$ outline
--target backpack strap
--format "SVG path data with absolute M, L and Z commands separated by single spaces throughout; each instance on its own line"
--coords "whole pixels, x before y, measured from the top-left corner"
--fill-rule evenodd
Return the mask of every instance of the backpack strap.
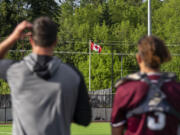
M 150 83 L 148 77 L 147 79 L 147 74 L 139 72 L 135 72 L 137 73 L 130 74 L 123 78 L 118 80 L 117 81 L 114 86 L 116 88 L 120 85 L 121 85 L 127 82 L 128 81 L 134 81 L 141 80 L 147 82 L 148 84 Z M 162 73 L 160 82 L 161 86 L 164 82 L 167 82 L 171 80 L 175 80 L 176 78 L 176 74 L 174 73 L 169 72 L 166 72 Z
M 157 82 L 155 83 L 150 80 L 146 74 L 142 76 L 141 75 L 141 80 L 145 82 L 149 85 L 149 90 L 146 96 L 142 102 L 135 108 L 131 110 L 128 111 L 126 117 L 128 118 L 134 115 L 138 115 L 144 113 L 156 111 L 160 111 L 170 113 L 174 115 L 179 118 L 180 118 L 180 116 L 178 112 L 176 112 L 174 108 L 168 103 L 166 99 L 166 95 L 161 91 L 161 87 L 165 81 L 166 82 L 176 78 L 175 74 L 169 73 L 163 73 Z
M 164 83 L 169 81 L 177 79 L 176 78 L 176 74 L 168 72 L 163 72 L 165 73 L 162 73 L 160 77 L 157 81 L 157 83 L 156 83 L 159 88 L 161 88 L 161 87 Z M 153 82 L 146 76 L 148 75 L 144 74 L 144 78 L 140 79 L 143 81 L 147 83 L 147 84 L 151 84 Z

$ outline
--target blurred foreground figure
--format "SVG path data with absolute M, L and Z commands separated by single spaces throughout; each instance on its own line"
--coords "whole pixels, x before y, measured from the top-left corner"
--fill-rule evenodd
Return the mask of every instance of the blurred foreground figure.
M 118 81 L 115 86 L 116 88 L 116 94 L 114 100 L 112 114 L 111 118 L 112 130 L 112 135 L 173 135 L 179 135 L 180 133 L 179 123 L 180 117 L 180 83 L 176 82 L 176 78 L 175 74 L 162 72 L 160 71 L 160 67 L 162 63 L 169 61 L 171 57 L 168 50 L 165 45 L 161 40 L 154 36 L 146 36 L 139 40 L 138 47 L 138 52 L 136 55 L 136 57 L 140 70 L 138 73 L 131 74 L 124 78 Z
M 56 45 L 57 41 L 57 27 L 55 23 L 47 17 L 40 17 L 35 20 L 33 24 L 26 21 L 21 22 L 9 36 L 9 37 L 0 44 L 0 77 L 8 82 L 11 90 L 12 101 L 13 107 L 13 135 L 70 135 L 70 126 L 71 122 L 86 126 L 90 123 L 91 119 L 91 109 L 88 100 L 88 95 L 86 87 L 84 81 L 83 76 L 75 69 L 61 62 L 62 61 L 53 55 L 53 50 Z M 20 61 L 11 60 L 3 59 L 5 55 L 14 43 L 25 36 L 29 36 L 30 43 L 32 47 L 32 53 L 25 57 Z M 32 31 L 32 33 L 24 34 L 24 29 Z

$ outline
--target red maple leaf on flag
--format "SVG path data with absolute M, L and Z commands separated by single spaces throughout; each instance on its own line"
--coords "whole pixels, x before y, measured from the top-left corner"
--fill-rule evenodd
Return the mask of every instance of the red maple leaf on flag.
M 93 50 L 100 53 L 102 49 L 100 45 L 94 44 L 96 43 L 91 42 L 91 50 Z

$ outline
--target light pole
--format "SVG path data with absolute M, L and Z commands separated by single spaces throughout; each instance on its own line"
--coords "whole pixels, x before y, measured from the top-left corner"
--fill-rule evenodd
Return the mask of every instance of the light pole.
M 152 26 L 151 21 L 151 0 L 148 0 L 148 36 L 150 36 L 152 34 L 151 29 Z

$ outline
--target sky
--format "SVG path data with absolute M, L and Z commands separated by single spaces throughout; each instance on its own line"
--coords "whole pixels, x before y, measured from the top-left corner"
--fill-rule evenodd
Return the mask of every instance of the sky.
M 143 0 L 143 2 L 147 1 L 148 0 Z M 165 0 L 161 0 L 159 1 L 163 1 Z
M 59 3 L 59 0 L 54 0 L 58 3 Z

